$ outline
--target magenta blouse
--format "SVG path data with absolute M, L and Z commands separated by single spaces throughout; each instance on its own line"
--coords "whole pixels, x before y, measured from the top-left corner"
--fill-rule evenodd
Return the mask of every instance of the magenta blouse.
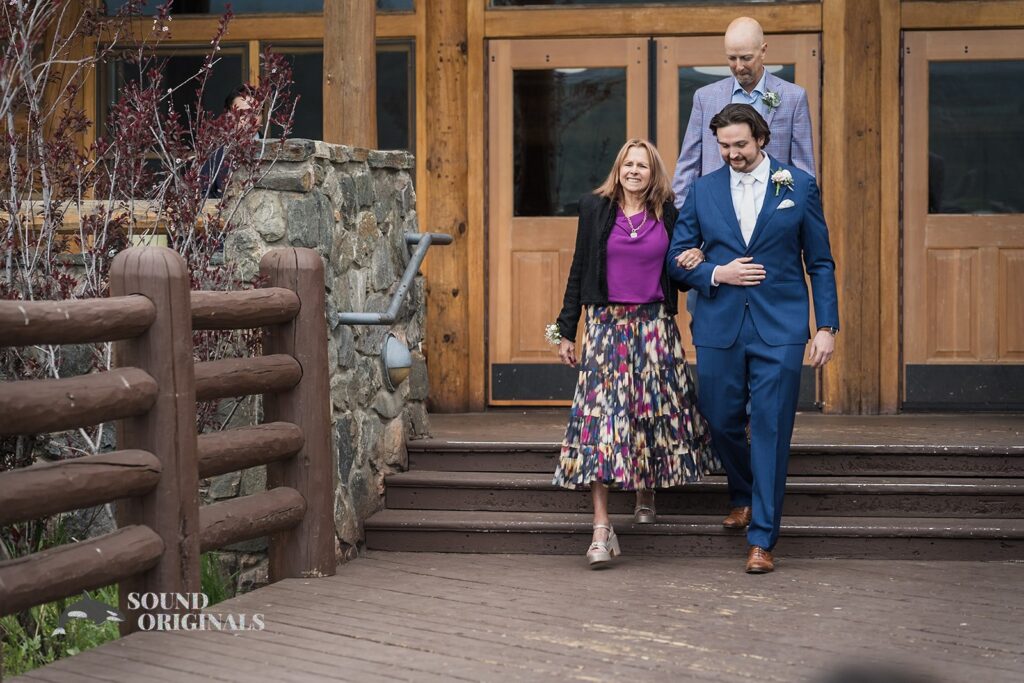
M 637 237 L 631 237 L 630 224 L 621 208 L 617 208 L 615 224 L 607 242 L 607 281 L 609 302 L 638 304 L 663 301 L 664 297 L 661 286 L 661 276 L 669 244 L 669 239 L 663 223 L 650 213 L 645 221 L 643 212 L 629 217 Z

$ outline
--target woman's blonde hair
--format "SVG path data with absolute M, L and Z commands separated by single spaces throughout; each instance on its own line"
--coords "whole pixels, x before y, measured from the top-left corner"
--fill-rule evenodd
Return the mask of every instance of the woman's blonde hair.
M 627 141 L 619 151 L 609 175 L 603 183 L 593 191 L 594 194 L 610 199 L 621 206 L 624 198 L 624 192 L 619 179 L 620 170 L 630 149 L 637 147 L 642 147 L 647 151 L 650 161 L 651 172 L 650 181 L 642 199 L 647 210 L 661 220 L 663 205 L 673 196 L 669 177 L 659 153 L 652 143 L 647 140 L 639 138 L 634 138 Z

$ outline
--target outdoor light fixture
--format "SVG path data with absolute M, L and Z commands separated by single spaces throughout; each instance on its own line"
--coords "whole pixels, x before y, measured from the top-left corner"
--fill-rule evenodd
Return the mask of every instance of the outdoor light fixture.
M 381 351 L 381 358 L 383 366 L 383 376 L 385 385 L 389 391 L 395 391 L 398 385 L 405 381 L 410 374 L 412 358 L 407 346 L 392 333 L 388 333 L 383 343 Z

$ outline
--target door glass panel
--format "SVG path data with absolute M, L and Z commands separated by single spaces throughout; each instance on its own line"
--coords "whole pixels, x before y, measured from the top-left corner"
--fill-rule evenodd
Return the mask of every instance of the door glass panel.
M 699 88 L 732 75 L 728 67 L 724 66 L 709 66 L 683 67 L 679 68 L 679 135 L 678 140 L 682 143 L 692 107 L 694 93 Z M 773 75 L 790 82 L 795 82 L 795 66 L 791 64 L 781 65 L 777 64 L 769 65 L 765 64 L 765 68 Z
M 412 41 L 378 43 L 376 59 L 376 101 L 378 136 L 377 148 L 391 150 L 414 150 L 415 112 L 415 86 L 414 45 Z
M 185 121 L 195 117 L 195 102 L 196 88 L 189 85 L 180 86 L 200 72 L 206 56 L 206 52 L 199 50 L 177 49 L 172 52 L 159 51 L 157 66 L 163 77 L 165 87 L 175 89 L 169 101 L 170 106 Z M 223 111 L 225 98 L 234 88 L 246 82 L 247 58 L 247 48 L 240 46 L 225 45 L 211 71 L 204 90 L 201 105 L 203 109 L 217 116 Z M 101 108 L 101 126 L 105 126 L 107 111 L 115 105 L 125 84 L 129 82 L 149 81 L 149 76 L 140 74 L 139 64 L 131 60 L 119 60 L 111 61 L 103 87 L 105 106 Z
M 288 61 L 292 69 L 292 92 L 298 99 L 295 107 L 291 137 L 318 140 L 323 139 L 323 53 L 321 47 L 299 47 L 283 46 L 274 50 L 281 53 Z M 280 130 L 272 130 L 272 136 L 280 137 Z
M 622 68 L 567 68 L 563 69 L 515 70 L 513 79 L 514 216 L 574 216 L 577 212 L 579 197 L 603 183 L 626 136 L 626 70 Z
M 286 7 L 280 0 L 175 0 L 170 13 L 176 15 L 199 14 L 208 14 L 219 15 L 225 12 L 227 4 L 231 3 L 232 11 L 236 14 L 323 12 L 323 0 L 289 0 Z M 414 0 L 376 0 L 376 9 L 381 12 L 400 11 L 414 11 Z M 139 9 L 142 15 L 154 15 L 158 4 L 157 0 L 150 0 Z M 115 14 L 125 3 L 123 2 L 108 2 L 109 14 Z
M 1024 61 L 929 62 L 929 90 L 928 213 L 973 213 L 977 214 L 1024 213 L 1024 194 L 1020 177 L 1013 164 L 1024 157 L 1024 95 L 1019 86 L 1024 78 Z
M 376 58 L 376 80 L 378 149 L 414 150 L 414 46 L 412 41 L 390 42 L 378 42 Z M 321 46 L 288 46 L 275 47 L 275 51 L 284 55 L 292 67 L 293 93 L 298 96 L 291 137 L 319 140 L 323 138 L 323 51 Z M 273 130 L 272 135 L 279 136 L 280 130 Z

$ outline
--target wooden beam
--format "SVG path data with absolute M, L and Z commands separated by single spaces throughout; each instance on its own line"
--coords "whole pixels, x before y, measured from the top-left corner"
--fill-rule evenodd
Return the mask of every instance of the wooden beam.
M 117 503 L 118 526 L 137 525 L 150 528 L 162 539 L 164 551 L 152 569 L 121 580 L 119 588 L 120 610 L 127 620 L 121 624 L 122 636 L 137 629 L 140 610 L 129 610 L 128 595 L 133 592 L 187 593 L 200 591 L 199 511 L 195 388 L 189 271 L 183 258 L 170 248 L 128 248 L 115 256 L 110 273 L 110 289 L 112 297 L 140 293 L 153 301 L 158 316 L 146 332 L 137 338 L 114 343 L 115 366 L 137 366 L 151 374 L 159 388 L 156 402 L 146 414 L 118 421 L 117 441 L 119 448 L 146 450 L 160 459 L 162 469 L 159 482 L 155 490 L 143 497 L 124 499 Z
M 0 301 L 0 329 L 4 329 L 3 346 L 20 346 L 32 344 L 65 344 L 109 341 L 133 337 L 144 332 L 155 318 L 156 312 L 152 302 L 144 296 L 134 295 L 125 297 L 52 301 Z
M 0 435 L 37 434 L 68 430 L 143 415 L 153 406 L 159 395 L 158 384 L 151 375 L 142 369 L 131 367 L 121 367 L 105 372 L 99 372 L 56 379 L 40 379 L 0 382 L 0 414 L 6 416 L 0 424 Z
M 200 546 L 202 552 L 221 549 L 225 546 L 261 536 L 267 536 L 291 529 L 301 522 L 306 511 L 306 502 L 300 493 L 292 488 L 282 486 L 201 507 L 199 512 L 200 524 Z
M 260 56 L 261 46 L 259 40 L 249 40 L 247 47 L 247 61 L 245 81 L 252 87 L 258 87 L 260 82 L 261 75 L 260 70 Z
M 75 543 L 60 545 L 41 552 L 23 556 L 0 563 L 0 585 L 4 588 L 3 600 L 0 604 L 0 615 L 14 614 L 34 606 L 111 584 L 119 579 L 146 571 L 166 557 L 165 544 L 157 533 L 145 525 L 128 525 L 102 536 Z M 127 631 L 134 630 L 135 622 L 129 618 Z
M 881 5 L 880 130 L 880 175 L 879 315 L 878 412 L 891 414 L 898 412 L 900 401 L 901 360 L 900 355 L 900 283 L 901 271 L 900 216 L 901 198 L 900 189 L 902 140 L 900 127 L 901 105 L 900 81 L 901 59 L 900 0 L 883 0 Z
M 468 391 L 468 409 L 474 411 L 484 410 L 486 403 L 486 377 L 487 363 L 484 331 L 486 326 L 486 271 L 485 210 L 486 184 L 485 161 L 486 61 L 484 31 L 485 3 L 478 0 L 466 0 L 467 10 L 468 57 L 467 74 L 467 103 L 468 205 L 467 209 L 468 227 L 467 240 L 468 262 L 468 328 L 471 332 L 469 344 Z
M 639 35 L 645 36 L 698 35 L 722 35 L 730 22 L 738 16 L 746 15 L 758 20 L 767 33 L 819 32 L 822 26 L 822 11 L 820 2 L 801 3 L 683 7 L 621 7 L 574 9 L 560 8 L 528 9 L 495 9 L 485 11 L 485 38 L 583 37 Z
M 934 29 L 960 29 L 1011 28 L 1024 27 L 1024 0 L 1002 0 L 941 2 L 933 1 L 903 1 L 901 9 L 901 27 L 905 30 Z
M 882 9 L 886 0 L 823 0 L 823 96 L 828 105 L 822 121 L 822 163 L 823 199 L 830 232 L 840 299 L 841 330 L 834 359 L 826 368 L 824 382 L 825 413 L 877 413 L 879 409 L 880 290 L 881 158 L 880 116 L 881 102 Z M 885 339 L 886 344 L 895 343 L 895 339 Z
M 300 302 L 293 291 L 281 288 L 264 287 L 259 289 L 232 291 L 195 291 L 191 293 L 192 321 L 193 329 L 237 329 L 254 328 L 286 322 L 296 316 L 300 307 Z
M 302 367 L 295 358 L 286 353 L 276 353 L 266 355 L 243 358 L 227 358 L 211 361 L 200 362 L 195 364 L 196 401 L 205 401 L 231 397 L 259 394 L 274 394 L 291 390 L 296 386 L 303 376 Z
M 145 495 L 157 485 L 162 468 L 160 462 L 153 454 L 137 450 L 123 450 L 78 457 L 55 462 L 45 462 L 0 473 L 0 490 L 5 491 L 0 511 L 0 527 L 24 521 L 39 519 L 64 512 L 93 506 L 124 498 Z
M 377 146 L 376 114 L 376 83 L 375 0 L 337 0 L 324 3 L 324 48 L 323 141 L 373 149 Z
M 236 16 L 229 25 L 226 42 L 267 41 L 277 44 L 285 42 L 322 40 L 325 34 L 324 15 L 284 15 L 266 14 L 260 15 Z M 185 44 L 206 45 L 215 31 L 218 17 L 214 16 L 178 16 L 172 20 L 170 35 L 162 40 L 161 44 Z M 412 13 L 384 13 L 377 16 L 375 22 L 376 38 L 381 39 L 416 37 L 417 16 Z M 119 42 L 140 42 L 150 35 L 152 21 L 144 18 L 132 21 L 127 32 Z M 109 28 L 102 36 L 101 40 L 109 40 L 112 36 Z
M 264 419 L 270 422 L 287 422 L 300 427 L 304 438 L 302 448 L 293 458 L 267 464 L 267 488 L 288 487 L 296 490 L 306 502 L 305 514 L 298 526 L 288 532 L 271 535 L 269 551 L 269 573 L 271 582 L 286 578 L 333 575 L 336 568 L 334 516 L 334 496 L 338 469 L 332 449 L 330 383 L 327 346 L 326 297 L 324 266 L 318 253 L 309 249 L 275 249 L 266 253 L 261 260 L 260 273 L 271 286 L 284 287 L 295 291 L 301 303 L 299 313 L 292 321 L 264 329 L 263 348 L 267 354 L 287 354 L 294 357 L 304 371 L 299 383 L 286 393 L 263 396 Z
M 285 422 L 272 422 L 250 426 L 202 434 L 197 439 L 198 449 L 199 477 L 203 479 L 277 461 L 291 457 L 303 447 L 305 438 L 301 428 L 294 424 Z
M 470 344 L 469 335 L 482 335 L 482 328 L 470 330 L 468 320 L 468 270 L 469 266 L 467 148 L 467 4 L 463 2 L 430 2 L 426 6 L 424 39 L 427 59 L 423 97 L 430 105 L 426 110 L 425 133 L 426 175 L 419 180 L 427 189 L 429 202 L 420 227 L 426 231 L 449 233 L 455 238 L 452 245 L 433 250 L 427 261 L 427 330 L 426 347 L 431 409 L 440 412 L 468 411 L 470 404 L 468 387 Z

